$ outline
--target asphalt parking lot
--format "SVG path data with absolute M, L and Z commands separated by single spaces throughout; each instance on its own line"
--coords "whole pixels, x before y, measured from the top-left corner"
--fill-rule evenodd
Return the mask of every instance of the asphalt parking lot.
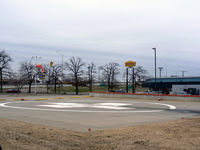
M 41 96 L 37 97 L 33 96 L 22 99 L 17 98 L 13 97 L 4 97 L 4 100 L 0 101 L 0 117 L 3 118 L 27 122 L 52 126 L 62 128 L 79 131 L 87 131 L 88 128 L 95 130 L 123 127 L 147 124 L 155 122 L 163 122 L 173 120 L 177 120 L 182 118 L 186 118 L 199 117 L 200 113 L 200 102 L 187 102 L 147 100 L 135 99 L 124 99 L 110 98 L 88 97 L 80 96 L 82 97 L 72 97 L 66 96 L 62 97 L 48 96 Z

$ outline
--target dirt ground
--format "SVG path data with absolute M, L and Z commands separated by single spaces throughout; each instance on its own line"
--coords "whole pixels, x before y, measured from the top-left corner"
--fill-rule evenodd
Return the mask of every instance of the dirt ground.
M 0 143 L 3 150 L 134 150 L 177 150 L 200 150 L 200 118 L 194 118 L 192 119 L 183 119 L 181 120 L 162 123 L 157 123 L 146 125 L 140 126 L 136 126 L 124 128 L 85 132 L 86 133 L 71 131 L 45 126 L 3 119 L 0 119 Z

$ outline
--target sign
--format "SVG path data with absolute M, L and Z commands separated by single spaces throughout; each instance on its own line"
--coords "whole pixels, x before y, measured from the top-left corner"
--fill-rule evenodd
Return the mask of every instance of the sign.
M 45 80 L 45 75 L 47 74 L 43 73 L 40 73 L 39 76 L 39 78 Z
M 36 67 L 37 68 L 38 68 L 42 69 L 42 72 L 45 73 L 45 71 L 42 65 L 41 64 L 37 64 Z
M 127 61 L 126 63 L 125 61 L 125 66 L 128 67 L 132 67 L 136 66 L 136 62 L 134 61 Z
M 51 60 L 50 65 L 51 68 L 53 66 L 53 62 Z

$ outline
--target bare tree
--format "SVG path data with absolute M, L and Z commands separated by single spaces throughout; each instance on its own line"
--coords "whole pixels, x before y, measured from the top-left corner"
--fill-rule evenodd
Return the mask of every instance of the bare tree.
M 25 85 L 26 81 L 27 80 L 23 77 L 25 76 L 23 76 L 19 73 L 13 73 L 12 76 L 11 83 L 14 85 L 18 92 L 20 92 L 24 85 Z
M 1 51 L 0 52 L 0 77 L 1 87 L 0 91 L 2 94 L 3 90 L 3 75 L 8 72 L 9 68 L 10 70 L 9 66 L 9 62 L 13 61 L 12 60 L 10 56 L 3 50 Z
M 59 80 L 59 78 L 61 78 L 63 74 L 62 73 L 62 65 L 58 64 L 56 64 L 52 66 L 52 73 L 51 72 L 49 77 L 51 78 L 51 73 L 52 75 L 54 84 L 54 92 L 56 95 L 57 84 Z
M 129 79 L 134 80 L 132 79 L 136 80 L 134 81 L 135 83 L 135 87 L 136 89 L 136 85 L 137 85 L 144 81 L 147 77 L 147 71 L 141 66 L 136 66 L 134 70 L 134 76 L 133 78 L 133 74 L 132 71 L 129 75 L 132 77 Z
M 144 81 L 147 77 L 147 70 L 145 70 L 142 66 L 139 66 L 135 67 L 135 74 L 136 82 L 139 83 Z
M 71 76 L 71 77 L 74 83 L 76 90 L 76 95 L 78 95 L 78 89 L 80 80 L 81 82 L 81 77 L 83 73 L 82 67 L 86 64 L 83 62 L 82 63 L 82 59 L 78 57 L 77 58 L 73 57 L 72 56 L 69 60 L 69 62 L 66 62 L 65 65 L 68 71 L 69 69 L 70 73 L 69 75 Z
M 29 87 L 28 93 L 31 93 L 31 89 L 32 85 L 33 84 L 35 79 L 38 74 L 38 72 L 35 65 L 32 64 L 30 60 L 30 62 L 24 61 L 26 62 L 22 62 L 20 65 L 20 70 L 19 70 L 22 75 L 26 81 L 28 83 Z
M 96 67 L 94 63 L 93 62 L 90 64 L 88 64 L 88 75 L 89 87 L 89 91 L 92 91 L 92 84 L 94 79 L 94 75 L 96 72 Z
M 108 91 L 113 91 L 114 86 L 115 87 L 116 77 L 119 73 L 119 64 L 114 62 L 110 62 L 110 63 L 104 66 L 101 66 L 101 70 L 103 70 L 102 75 L 103 73 L 103 81 L 104 79 L 107 83 L 108 89 Z

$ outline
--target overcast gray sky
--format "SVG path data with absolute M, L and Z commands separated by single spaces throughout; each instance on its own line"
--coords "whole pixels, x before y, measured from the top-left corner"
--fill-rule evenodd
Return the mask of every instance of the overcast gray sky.
M 184 75 L 191 76 L 200 76 L 200 8 L 200 0 L 0 0 L 0 49 L 4 49 L 13 57 L 14 61 L 12 64 L 13 69 L 21 61 L 28 60 L 33 56 L 40 56 L 43 58 L 38 62 L 45 63 L 52 61 L 56 63 L 61 63 L 61 55 L 55 51 L 59 50 L 64 56 L 64 61 L 73 56 L 78 56 L 88 63 L 92 61 L 98 65 L 102 65 L 112 61 L 120 63 L 122 68 L 125 61 L 130 60 L 136 61 L 137 65 L 141 65 L 148 70 L 149 74 L 153 75 L 154 67 L 154 59 L 152 47 L 157 47 L 157 56 L 158 66 L 164 67 L 164 76 L 167 68 L 167 75 L 181 75 L 182 70 L 188 71 Z

